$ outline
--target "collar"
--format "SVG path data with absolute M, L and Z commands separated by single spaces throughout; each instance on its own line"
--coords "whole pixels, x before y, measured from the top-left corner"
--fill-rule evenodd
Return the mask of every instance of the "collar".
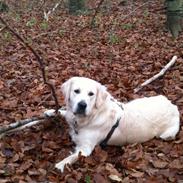
M 78 126 L 77 121 L 75 121 L 73 127 L 75 134 L 78 134 L 78 129 L 77 128 Z
M 113 102 L 114 102 L 123 110 L 124 110 L 123 105 L 124 104 L 120 102 L 113 98 L 109 99 Z

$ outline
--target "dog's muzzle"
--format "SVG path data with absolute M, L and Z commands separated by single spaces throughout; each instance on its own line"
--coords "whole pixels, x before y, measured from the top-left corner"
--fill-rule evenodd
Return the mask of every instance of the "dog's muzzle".
M 84 101 L 80 101 L 77 106 L 76 114 L 85 114 L 87 106 L 86 102 Z

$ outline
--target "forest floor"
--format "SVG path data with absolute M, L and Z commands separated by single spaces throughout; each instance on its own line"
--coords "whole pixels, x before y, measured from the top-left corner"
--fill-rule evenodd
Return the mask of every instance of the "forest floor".
M 69 15 L 65 10 L 54 13 L 46 23 L 43 19 L 43 11 L 30 11 L 17 14 L 10 12 L 2 15 L 6 22 L 11 26 L 31 44 L 45 60 L 47 78 L 54 84 L 61 105 L 65 105 L 60 89 L 60 85 L 69 78 L 73 76 L 85 76 L 96 80 L 107 86 L 111 94 L 121 101 L 126 102 L 139 97 L 162 94 L 167 96 L 172 102 L 178 106 L 181 116 L 181 124 L 180 131 L 175 140 L 167 142 L 159 139 L 154 139 L 144 143 L 127 145 L 120 147 L 108 147 L 103 150 L 97 146 L 91 156 L 86 158 L 82 157 L 74 165 L 70 166 L 62 173 L 54 168 L 55 163 L 66 157 L 73 149 L 74 145 L 71 141 L 68 134 L 68 126 L 63 118 L 58 121 L 49 121 L 4 137 L 0 141 L 0 183 L 49 182 L 63 182 L 74 183 L 79 182 L 94 183 L 120 182 L 127 183 L 136 182 L 155 183 L 174 182 L 183 183 L 183 129 L 182 125 L 183 105 L 183 33 L 177 39 L 173 39 L 170 33 L 165 28 L 166 18 L 161 1 L 156 0 L 141 6 L 145 1 L 139 0 L 134 2 L 134 9 L 137 8 L 133 14 L 128 15 L 132 10 L 130 5 L 112 4 L 111 9 L 98 13 L 94 28 L 90 28 L 91 14 L 76 16 Z M 2 126 L 19 120 L 41 115 L 47 108 L 54 108 L 55 104 L 49 89 L 43 82 L 39 66 L 33 54 L 5 29 L 0 33 L 0 125 Z M 171 59 L 175 55 L 179 56 L 177 62 L 165 75 L 135 94 L 133 90 L 142 82 L 159 72 Z

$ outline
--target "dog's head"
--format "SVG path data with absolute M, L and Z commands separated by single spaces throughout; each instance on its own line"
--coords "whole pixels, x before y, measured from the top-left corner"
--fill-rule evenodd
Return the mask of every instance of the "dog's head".
M 108 93 L 106 90 L 106 87 L 100 84 L 100 83 L 88 78 L 82 77 L 74 77 L 62 84 L 61 89 L 64 95 L 66 104 L 68 109 L 70 110 L 76 115 L 88 116 L 89 115 L 93 112 L 95 108 L 100 108 L 101 106 L 105 101 L 107 97 Z

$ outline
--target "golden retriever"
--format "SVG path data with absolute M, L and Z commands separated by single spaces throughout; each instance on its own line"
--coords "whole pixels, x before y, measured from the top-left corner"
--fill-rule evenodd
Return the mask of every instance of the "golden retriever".
M 73 77 L 64 83 L 61 87 L 61 89 L 65 98 L 66 106 L 66 110 L 59 110 L 60 114 L 64 116 L 70 127 L 70 134 L 73 140 L 76 145 L 74 153 L 55 165 L 62 173 L 66 164 L 71 164 L 77 161 L 79 153 L 84 156 L 89 156 L 92 152 L 96 145 L 101 143 L 105 138 L 107 145 L 123 145 L 129 143 L 139 143 L 144 142 L 156 137 L 164 139 L 174 139 L 179 130 L 179 112 L 176 105 L 173 105 L 166 97 L 161 95 L 152 97 L 147 97 L 134 100 L 128 103 L 121 103 L 116 100 L 110 95 L 105 86 L 102 85 L 98 82 L 88 78 L 82 77 Z M 45 114 L 48 116 L 54 115 L 54 110 L 46 110 Z

